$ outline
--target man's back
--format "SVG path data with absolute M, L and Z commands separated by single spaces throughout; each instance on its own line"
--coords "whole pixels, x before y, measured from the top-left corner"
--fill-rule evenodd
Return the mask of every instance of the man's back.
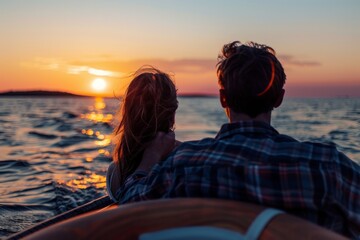
M 219 88 L 219 99 L 230 123 L 223 126 L 216 138 L 184 143 L 163 162 L 158 163 L 148 175 L 139 173 L 132 175 L 118 193 L 122 202 L 126 202 L 165 197 L 198 197 L 219 198 L 246 201 L 279 208 L 346 235 L 360 238 L 360 166 L 336 150 L 334 146 L 322 144 L 298 142 L 290 137 L 278 134 L 270 125 L 273 110 L 281 105 L 285 94 L 284 86 L 286 79 L 286 74 L 274 50 L 269 46 L 252 42 L 244 44 L 236 41 L 224 45 L 218 57 L 217 72 Z M 163 139 L 159 138 L 155 147 L 147 152 L 165 152 L 161 143 Z M 142 161 L 143 166 L 152 166 L 155 162 L 157 154 Z M 143 170 L 147 172 L 148 167 Z
M 301 143 L 288 136 L 280 134 L 268 124 L 263 122 L 252 121 L 224 124 L 215 139 L 208 138 L 200 141 L 186 142 L 181 145 L 164 161 L 156 165 L 146 178 L 135 174 L 129 178 L 120 192 L 121 203 L 158 198 L 195 197 L 230 199 L 256 203 L 286 210 L 286 211 L 346 235 L 360 234 L 348 232 L 360 228 L 360 170 L 358 165 L 336 150 L 335 146 L 329 145 L 305 142 Z

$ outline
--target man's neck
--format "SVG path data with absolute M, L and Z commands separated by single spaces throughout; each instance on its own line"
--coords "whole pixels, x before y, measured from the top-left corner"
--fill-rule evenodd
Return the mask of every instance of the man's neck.
M 254 118 L 252 118 L 246 114 L 242 113 L 236 113 L 230 110 L 228 116 L 230 123 L 233 123 L 241 121 L 259 121 L 271 124 L 271 112 L 263 113 L 259 115 Z

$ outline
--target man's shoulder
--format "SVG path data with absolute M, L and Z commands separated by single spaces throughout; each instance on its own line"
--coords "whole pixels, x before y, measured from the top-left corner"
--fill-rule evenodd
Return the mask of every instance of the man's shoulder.
M 305 157 L 311 160 L 319 161 L 324 162 L 334 162 L 343 161 L 344 158 L 349 159 L 345 154 L 338 150 L 337 144 L 331 141 L 321 140 L 308 140 L 300 141 L 296 139 L 289 136 L 280 134 L 278 139 L 280 139 L 280 144 L 283 143 L 283 145 L 292 150 L 293 154 Z
M 181 155 L 182 156 L 186 155 L 187 158 L 194 154 L 209 157 L 218 154 L 233 155 L 239 152 L 239 154 L 248 153 L 257 155 L 262 154 L 278 159 L 289 159 L 290 162 L 296 159 L 305 161 L 305 159 L 324 162 L 336 160 L 338 161 L 346 156 L 338 150 L 338 146 L 334 142 L 328 141 L 307 140 L 301 141 L 287 135 L 281 134 L 274 135 L 270 137 L 262 138 L 247 137 L 241 134 L 237 134 L 225 139 L 211 138 L 205 138 L 198 140 L 186 141 L 181 144 L 173 154 L 177 156 Z
M 178 149 L 189 148 L 197 148 L 206 147 L 215 143 L 216 143 L 216 139 L 214 138 L 204 138 L 199 140 L 195 140 L 185 141 L 181 143 Z
M 331 141 L 322 140 L 324 141 L 316 140 L 308 140 L 300 141 L 296 140 L 298 144 L 302 145 L 305 148 L 322 151 L 323 152 L 339 152 L 337 148 L 337 144 Z
M 278 136 L 277 134 L 275 141 L 281 143 L 288 143 L 298 145 L 302 145 L 310 147 L 322 148 L 334 150 L 335 149 L 336 151 L 336 146 L 337 146 L 334 142 L 330 141 L 325 141 L 327 140 L 322 141 L 318 140 L 306 140 L 302 141 L 288 135 L 283 134 L 279 134 Z
M 337 146 L 334 142 L 328 141 L 315 141 L 307 140 L 301 141 L 288 135 L 283 134 L 279 134 L 273 138 L 264 138 L 264 140 L 271 140 L 275 145 L 277 144 L 281 145 L 281 144 L 298 146 L 302 146 L 302 148 L 317 149 L 324 149 L 330 151 L 338 151 Z M 205 138 L 198 140 L 184 141 L 177 149 L 197 148 L 201 148 L 219 144 L 226 142 L 226 144 L 231 144 L 232 142 L 237 145 L 242 144 L 237 140 L 244 140 L 244 139 L 257 141 L 262 139 L 248 139 L 242 135 L 239 134 L 238 136 L 233 136 L 232 138 L 228 138 L 224 141 L 220 139 L 212 138 Z M 245 140 L 244 143 L 245 145 Z

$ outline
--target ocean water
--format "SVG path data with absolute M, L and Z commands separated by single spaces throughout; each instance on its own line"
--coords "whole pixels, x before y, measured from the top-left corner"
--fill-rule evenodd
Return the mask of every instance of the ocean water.
M 85 98 L 21 98 L 0 98 L 0 237 L 8 236 L 31 226 L 36 223 L 105 195 L 105 174 L 111 159 L 111 133 L 117 117 L 116 113 L 120 103 L 117 99 Z M 286 99 L 281 107 L 273 112 L 273 125 L 281 133 L 290 135 L 299 140 L 307 140 L 336 143 L 339 149 L 355 161 L 360 163 L 360 99 Z M 183 141 L 215 136 L 221 125 L 227 120 L 217 98 L 179 98 L 179 107 L 176 117 L 176 136 L 178 140 Z

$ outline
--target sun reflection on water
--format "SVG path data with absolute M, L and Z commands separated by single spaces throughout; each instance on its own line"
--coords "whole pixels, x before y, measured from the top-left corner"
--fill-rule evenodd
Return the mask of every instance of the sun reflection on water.
M 95 141 L 95 144 L 102 147 L 106 147 L 106 146 L 110 145 L 111 141 L 110 137 L 107 136 L 106 138 L 100 141 Z
M 101 113 L 91 112 L 92 113 L 82 114 L 81 113 L 81 118 L 86 119 L 87 119 L 96 123 L 100 122 L 105 123 L 110 123 L 113 119 L 113 114 L 105 114 Z
M 103 98 L 95 98 L 95 109 L 97 110 L 101 110 L 105 108 L 106 106 L 105 102 L 104 102 Z
M 70 180 L 66 182 L 59 181 L 58 183 L 60 184 L 64 184 L 69 187 L 73 188 L 82 189 L 86 189 L 91 187 L 95 187 L 97 189 L 102 189 L 106 187 L 106 177 L 104 176 L 93 173 L 90 174 L 92 175 L 80 177 L 79 178 Z
M 103 149 L 99 149 L 98 152 L 100 154 L 102 154 L 106 156 L 107 157 L 111 156 L 110 155 L 110 152 L 107 150 Z
M 90 112 L 81 114 L 81 118 L 95 123 L 81 129 L 81 134 L 85 135 L 94 140 L 93 144 L 97 146 L 97 152 L 90 152 L 79 158 L 85 163 L 93 164 L 97 159 L 101 159 L 104 157 L 111 158 L 111 153 L 107 148 L 111 143 L 111 134 L 107 133 L 108 128 L 104 127 L 103 123 L 110 123 L 113 119 L 113 114 L 108 114 L 103 110 L 106 108 L 106 104 L 102 98 L 95 98 L 95 102 L 88 108 Z M 73 189 L 80 189 L 82 190 L 90 188 L 103 189 L 106 187 L 106 178 L 90 171 L 86 171 L 86 174 L 78 177 L 75 175 L 68 175 L 69 179 L 65 180 L 58 181 L 59 184 L 65 185 Z
M 96 123 L 102 122 L 103 123 L 108 123 L 112 121 L 113 119 L 113 114 L 105 114 L 101 111 L 106 108 L 106 105 L 103 99 L 104 98 L 95 98 L 95 102 L 93 106 L 89 106 L 88 110 L 89 108 L 90 113 L 82 114 L 81 113 L 81 118 L 86 119 L 87 119 Z
M 82 129 L 81 133 L 85 135 L 92 136 L 94 136 L 95 135 L 98 140 L 96 141 L 95 142 L 96 145 L 101 147 L 105 147 L 110 145 L 111 143 L 111 135 L 105 135 L 103 134 L 99 131 L 95 131 L 91 129 Z

